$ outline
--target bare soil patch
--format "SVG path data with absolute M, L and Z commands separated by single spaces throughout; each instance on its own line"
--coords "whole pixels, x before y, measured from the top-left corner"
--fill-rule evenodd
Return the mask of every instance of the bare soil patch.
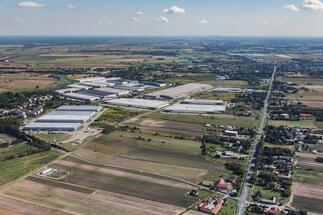
M 311 198 L 315 197 L 315 199 L 318 199 L 323 200 L 323 188 L 322 186 L 314 185 L 310 184 L 312 185 L 297 182 L 293 182 L 292 186 L 292 190 L 295 195 L 298 196 L 306 197 Z

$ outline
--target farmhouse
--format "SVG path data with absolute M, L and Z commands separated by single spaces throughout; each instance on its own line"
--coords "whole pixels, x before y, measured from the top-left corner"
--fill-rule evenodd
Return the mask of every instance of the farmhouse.
M 159 98 L 166 99 L 176 99 L 188 96 L 191 94 L 212 89 L 212 86 L 207 84 L 206 84 L 191 83 L 187 84 L 162 90 L 151 93 L 146 94 L 145 96 L 146 98 L 159 99 Z
M 226 192 L 230 192 L 233 188 L 232 184 L 228 182 L 227 182 L 223 179 L 221 178 L 216 186 L 218 190 L 224 191 Z
M 114 99 L 106 101 L 107 106 L 108 105 L 124 107 L 129 107 L 133 108 L 146 109 L 153 110 L 161 108 L 166 106 L 170 104 L 169 103 L 165 101 L 157 100 L 138 99 L 131 99 L 122 98 L 118 99 Z
M 223 199 L 221 198 L 217 198 L 215 199 L 211 197 L 208 198 L 200 202 L 198 207 L 200 211 L 211 214 L 215 214 L 219 212 L 222 207 L 223 203 Z

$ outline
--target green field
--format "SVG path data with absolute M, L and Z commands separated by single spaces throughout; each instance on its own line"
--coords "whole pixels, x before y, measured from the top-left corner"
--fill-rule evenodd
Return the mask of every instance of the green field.
M 32 171 L 50 162 L 59 157 L 60 154 L 56 152 L 52 151 L 47 151 L 49 152 L 44 152 L 31 155 L 20 158 L 16 158 L 9 160 L 1 162 L 0 163 L 0 186 L 17 179 L 22 176 L 27 174 Z
M 265 189 L 262 187 L 256 186 L 255 185 L 250 193 L 250 195 L 251 195 L 256 192 L 259 191 L 261 192 L 263 200 L 264 199 L 271 199 L 274 195 L 277 199 L 281 198 L 281 193 L 279 192 L 274 191 L 270 189 Z
M 67 134 L 49 134 L 43 133 L 41 134 L 37 134 L 33 135 L 40 139 L 51 144 L 53 144 L 68 140 L 71 136 Z
M 259 125 L 259 120 L 252 118 L 245 117 L 241 117 L 221 115 L 206 116 L 202 115 L 195 115 L 173 114 L 166 114 L 159 112 L 154 112 L 152 113 L 145 116 L 145 117 L 149 118 L 167 120 L 193 123 L 204 124 L 204 123 L 211 124 L 212 124 L 234 126 L 242 127 L 255 128 Z
M 9 143 L 15 140 L 16 138 L 6 134 L 2 133 L 0 133 L 0 141 L 6 142 L 10 142 Z
M 137 132 L 129 132 L 115 131 L 109 134 L 101 136 L 91 141 L 85 145 L 84 149 L 96 152 L 95 157 L 91 156 L 91 158 L 97 161 L 102 161 L 114 164 L 118 164 L 133 168 L 138 168 L 149 171 L 179 177 L 197 182 L 206 176 L 208 178 L 212 180 L 216 180 L 220 177 L 226 177 L 231 173 L 224 168 L 223 163 L 210 161 L 200 155 L 200 147 L 201 143 L 197 141 L 192 141 L 139 133 Z M 75 152 L 82 151 L 81 149 Z M 87 154 L 90 152 L 84 152 Z
M 318 185 L 323 186 L 323 180 L 322 182 L 323 173 L 323 169 L 321 173 L 315 170 L 309 170 L 311 169 L 306 170 L 300 169 L 295 169 L 293 173 L 293 179 L 294 181 L 303 183 L 308 184 Z
M 229 198 L 227 198 L 221 209 L 218 214 L 219 215 L 231 215 L 236 214 L 237 209 L 238 209 L 237 205 L 237 201 L 233 199 Z
M 300 127 L 313 128 L 317 128 L 318 126 L 322 126 L 323 122 L 322 124 L 318 123 L 314 120 L 308 120 L 294 121 L 276 120 L 269 120 L 268 123 L 270 125 L 276 126 L 280 126 L 285 125 L 289 127 Z
M 4 148 L 0 148 L 0 161 L 6 160 L 9 159 L 16 157 L 20 157 L 27 153 L 29 154 L 33 152 L 37 152 L 38 150 L 37 148 L 30 146 L 25 143 L 21 143 L 8 147 Z

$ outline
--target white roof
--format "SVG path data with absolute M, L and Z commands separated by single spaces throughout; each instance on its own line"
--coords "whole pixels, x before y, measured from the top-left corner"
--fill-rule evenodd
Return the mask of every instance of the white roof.
M 92 116 L 97 112 L 93 111 L 53 111 L 47 114 L 48 115 L 81 115 Z
M 69 88 L 61 89 L 54 91 L 60 94 L 62 94 L 68 92 L 75 92 L 80 91 L 80 88 L 74 88 L 73 87 Z
M 142 108 L 152 108 L 154 109 L 162 107 L 169 105 L 169 103 L 165 101 L 157 100 L 139 99 L 133 99 L 121 98 L 119 99 L 115 99 L 109 100 L 108 99 L 107 104 L 113 105 L 128 106 Z
M 90 89 L 91 87 L 78 84 L 72 84 L 67 86 L 69 86 L 69 87 L 81 89 Z
M 98 111 L 102 109 L 102 106 L 86 105 L 64 105 L 59 107 L 55 110 L 60 111 Z
M 89 77 L 91 78 L 86 78 L 78 79 L 78 80 L 80 83 L 85 82 L 89 82 L 94 81 L 103 80 L 106 78 L 104 77 Z
M 130 91 L 126 90 L 119 89 L 107 87 L 103 88 L 101 88 L 95 89 L 95 90 L 103 92 L 116 93 L 116 94 L 123 93 L 130 93 Z
M 78 93 L 64 93 L 63 95 L 70 98 L 82 100 L 89 100 L 91 101 L 100 99 L 99 97 L 87 95 Z
M 148 96 L 159 97 L 171 97 L 173 98 L 186 96 L 190 94 L 191 93 L 204 90 L 211 89 L 212 87 L 213 86 L 206 84 L 191 83 L 187 84 L 175 87 L 169 88 L 151 93 L 147 94 Z
M 86 121 L 90 118 L 88 115 L 45 115 L 43 116 L 38 119 L 37 118 L 37 122 L 49 120 L 52 121 L 58 120 L 56 121 L 67 121 L 71 120 L 71 121 L 75 120 Z M 66 112 L 67 114 L 69 113 L 67 112 Z
M 31 123 L 25 126 L 24 128 L 30 129 L 45 128 L 74 128 L 76 129 L 80 127 L 82 125 L 79 123 L 41 123 L 37 122 L 35 123 Z
M 168 111 L 174 112 L 191 113 L 207 113 L 224 112 L 225 110 L 225 106 L 223 105 L 206 105 L 188 104 L 174 104 L 174 105 L 167 107 L 163 110 Z
M 215 105 L 218 104 L 222 104 L 225 102 L 222 100 L 214 100 L 198 99 L 187 99 L 183 101 L 183 103 L 192 104 L 211 104 L 209 105 L 213 104 Z

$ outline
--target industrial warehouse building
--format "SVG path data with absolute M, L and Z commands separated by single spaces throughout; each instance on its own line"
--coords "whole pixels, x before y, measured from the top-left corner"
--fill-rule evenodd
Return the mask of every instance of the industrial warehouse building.
M 87 101 L 91 101 L 89 102 L 95 101 L 100 99 L 100 97 L 96 96 L 89 95 L 78 93 L 64 93 L 63 96 L 65 96 L 67 98 L 73 99 Z
M 174 104 L 174 105 L 167 107 L 164 110 L 165 112 L 180 113 L 202 114 L 207 114 L 224 113 L 226 108 L 225 107 L 224 105 L 208 105 L 190 104 Z
M 187 84 L 175 87 L 169 88 L 162 90 L 146 94 L 145 97 L 146 98 L 159 99 L 176 99 L 188 96 L 191 94 L 212 89 L 212 86 L 207 84 L 190 83 L 188 84 Z
M 98 106 L 84 105 L 80 106 L 76 105 L 72 106 L 61 106 L 55 110 L 60 111 L 91 111 L 98 112 L 102 110 L 102 106 Z
M 169 103 L 165 101 L 157 100 L 138 99 L 132 99 L 122 98 L 120 99 L 114 99 L 107 101 L 106 102 L 107 105 L 123 107 L 137 108 L 142 109 L 146 109 L 153 110 L 161 108 L 169 105 Z
M 207 105 L 224 105 L 224 101 L 222 100 L 212 100 L 196 99 L 187 99 L 181 102 L 184 104 L 192 104 Z
M 87 122 L 98 112 L 103 109 L 101 106 L 62 106 L 53 111 L 41 117 L 34 122 L 29 124 L 24 127 L 24 130 L 31 131 L 56 131 L 60 132 L 67 131 L 74 131 L 80 128 L 83 124 Z
M 86 115 L 68 115 L 68 112 L 66 112 L 66 115 L 48 115 L 48 114 L 39 118 L 37 121 L 37 122 L 62 123 L 87 123 L 85 122 L 89 121 L 90 117 Z
M 69 132 L 75 131 L 81 127 L 83 125 L 79 123 L 41 123 L 35 122 L 37 123 L 31 123 L 25 126 L 24 129 L 24 130 L 33 131 L 62 131 L 60 132 L 67 131 L 71 131 Z

